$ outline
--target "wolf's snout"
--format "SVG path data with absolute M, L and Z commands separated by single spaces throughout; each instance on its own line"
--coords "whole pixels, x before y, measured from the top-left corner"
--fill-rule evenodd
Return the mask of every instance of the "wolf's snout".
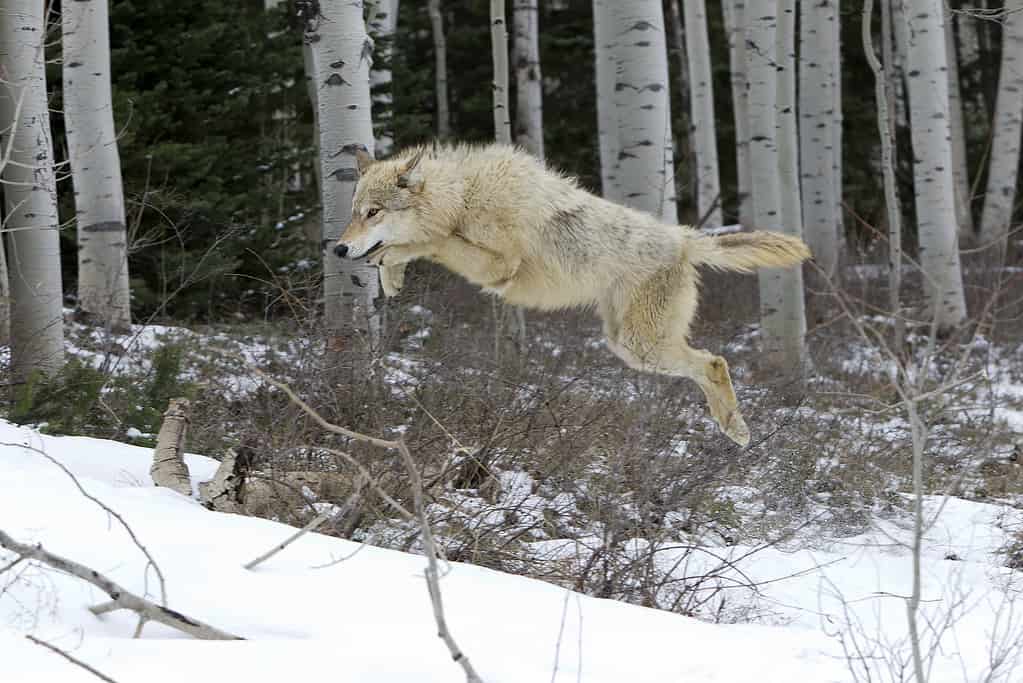
M 349 250 L 348 246 L 343 243 L 338 243 L 334 248 L 334 254 L 339 258 L 345 258 Z

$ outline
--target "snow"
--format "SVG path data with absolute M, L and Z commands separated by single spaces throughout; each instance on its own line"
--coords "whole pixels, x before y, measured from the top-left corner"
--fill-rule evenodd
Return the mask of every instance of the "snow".
M 209 512 L 192 499 L 152 486 L 149 472 L 152 450 L 98 439 L 48 436 L 0 421 L 0 528 L 20 540 L 33 542 L 99 570 L 130 589 L 159 600 L 157 578 L 122 528 L 77 490 L 67 474 L 26 444 L 65 464 L 87 491 L 123 516 L 164 572 L 170 607 L 247 638 L 244 642 L 200 642 L 149 623 L 140 639 L 131 639 L 136 620 L 122 611 L 95 618 L 86 608 L 106 599 L 88 584 L 38 565 L 23 563 L 0 576 L 0 681 L 7 683 L 93 682 L 96 678 L 23 637 L 27 632 L 66 650 L 120 683 L 237 680 L 249 683 L 330 679 L 370 683 L 463 681 L 464 677 L 438 638 L 423 577 L 424 558 L 311 533 L 252 572 L 241 566 L 290 535 L 292 528 L 261 519 Z M 464 564 L 449 564 L 440 584 L 453 636 L 488 683 L 536 681 L 738 683 L 853 681 L 837 638 L 830 637 L 851 620 L 871 639 L 892 643 L 906 659 L 904 595 L 909 594 L 910 560 L 897 542 L 910 538 L 904 519 L 896 517 L 857 537 L 825 540 L 792 539 L 770 547 L 723 546 L 714 553 L 736 559 L 756 549 L 736 569 L 764 583 L 754 595 L 736 589 L 722 612 L 741 607 L 761 624 L 713 624 L 674 614 L 581 595 L 550 584 Z M 982 679 L 995 645 L 1018 633 L 1022 623 L 1010 609 L 1012 572 L 1000 567 L 997 553 L 1017 518 L 1011 510 L 954 499 L 928 498 L 927 514 L 941 514 L 928 532 L 924 558 L 924 607 L 933 624 L 953 606 L 957 620 L 944 635 L 930 679 L 932 683 Z M 656 556 L 693 576 L 717 561 L 711 555 L 666 548 Z M 535 483 L 526 473 L 506 473 L 506 483 L 516 498 L 530 497 Z M 195 483 L 210 478 L 217 462 L 192 454 L 186 459 Z M 994 680 L 1021 680 L 1018 671 Z M 12 558 L 0 551 L 0 568 Z

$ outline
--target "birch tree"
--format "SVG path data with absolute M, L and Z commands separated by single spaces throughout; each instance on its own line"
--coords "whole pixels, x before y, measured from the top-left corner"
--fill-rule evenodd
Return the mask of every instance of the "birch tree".
M 1023 122 L 1023 0 L 1006 0 L 1001 61 L 987 184 L 981 223 L 981 243 L 995 245 L 1003 255 L 1006 249 L 1016 197 L 1018 168 L 1020 161 L 1020 141 Z
M 512 142 L 508 92 L 509 86 L 508 45 L 506 22 L 505 4 L 504 0 L 490 0 L 491 40 L 494 75 L 492 86 L 495 135 L 497 142 L 507 144 Z
M 911 133 L 914 158 L 914 183 L 921 265 L 923 271 L 924 287 L 935 323 L 940 331 L 948 331 L 965 320 L 966 312 L 957 236 L 955 202 L 949 120 L 948 83 L 941 0 L 906 0 L 905 16 L 908 39 L 907 64 L 907 80 L 909 88 Z
M 333 247 L 350 220 L 354 190 L 358 179 L 357 150 L 363 146 L 372 157 L 374 148 L 369 85 L 369 73 L 372 45 L 365 30 L 362 3 L 348 0 L 328 0 L 320 2 L 316 16 L 307 16 L 304 39 L 318 133 L 321 202 L 322 206 L 322 258 L 324 277 L 324 312 L 327 328 L 338 339 L 366 332 L 372 345 L 376 343 L 378 324 L 373 304 L 379 293 L 377 269 L 367 264 L 334 256 Z
M 690 96 L 690 134 L 692 138 L 697 170 L 696 186 L 698 217 L 705 227 L 717 227 L 722 225 L 722 215 L 720 203 L 720 178 L 718 164 L 712 77 L 705 0 L 687 0 L 682 4 L 686 36 L 685 46 L 689 70 Z
M 53 167 L 53 152 L 48 109 L 44 52 L 45 28 L 43 3 L 26 0 L 11 0 L 0 7 L 0 68 L 7 82 L 0 89 L 0 110 L 4 115 L 3 127 L 7 160 L 2 173 L 6 211 L 7 252 L 11 295 L 11 372 L 15 382 L 26 382 L 34 373 L 53 374 L 63 366 L 62 284 L 60 265 L 56 190 Z
M 677 221 L 667 55 L 663 10 L 660 0 L 622 0 L 612 4 L 614 21 L 612 29 L 616 34 L 615 55 L 616 59 L 615 104 L 619 149 L 616 173 L 623 193 L 622 200 L 628 205 L 648 212 L 671 224 Z
M 778 127 L 779 81 L 779 63 L 778 46 L 790 45 L 792 38 L 784 33 L 792 30 L 791 21 L 779 22 L 779 5 L 790 5 L 791 1 L 779 3 L 773 0 L 748 0 L 746 7 L 749 18 L 745 35 L 748 51 L 750 149 L 753 224 L 755 229 L 787 232 L 783 213 L 791 208 L 791 198 L 787 202 L 782 195 L 783 184 L 780 174 L 783 152 L 789 158 L 793 151 L 781 147 L 791 144 L 791 140 L 779 140 L 779 132 L 784 138 L 789 135 Z M 803 307 L 802 273 L 800 269 L 763 269 L 759 274 L 764 365 L 788 372 L 801 372 L 804 361 L 805 314 Z M 781 102 L 791 95 L 782 94 Z
M 835 20 L 832 25 L 833 34 L 832 51 L 832 61 L 835 66 L 835 78 L 833 82 L 833 98 L 832 146 L 833 162 L 832 179 L 835 195 L 835 218 L 838 229 L 839 243 L 844 237 L 844 205 L 843 200 L 844 192 L 843 169 L 843 127 L 844 121 L 842 101 L 841 0 L 833 0 L 835 9 Z
M 971 210 L 971 194 L 967 162 L 962 98 L 960 85 L 959 66 L 955 42 L 953 12 L 943 1 L 943 10 L 944 42 L 948 69 L 947 74 L 948 78 L 952 166 L 958 232 L 961 240 L 972 240 L 974 236 L 974 227 Z
M 728 39 L 730 68 L 730 82 L 732 97 L 736 145 L 737 187 L 738 216 L 739 222 L 744 228 L 751 228 L 752 222 L 751 165 L 749 159 L 749 100 L 747 70 L 746 29 L 746 0 L 722 0 L 723 16 Z
M 376 153 L 383 157 L 388 156 L 393 148 L 393 94 L 391 90 L 392 78 L 391 61 L 393 54 L 393 41 L 398 16 L 399 0 L 367 0 L 368 24 L 371 37 L 380 43 L 377 50 L 383 64 L 370 70 L 370 84 L 373 104 L 377 107 L 377 125 L 380 133 L 375 138 Z
M 493 88 L 493 112 L 496 142 L 510 145 L 512 141 L 508 94 L 509 84 L 508 41 L 504 0 L 491 0 L 490 7 L 492 58 L 494 71 Z M 501 355 L 501 345 L 505 320 L 510 319 L 514 327 L 514 334 L 520 349 L 526 346 L 526 324 L 524 310 L 520 307 L 507 306 L 493 299 L 493 312 L 495 324 L 495 357 L 499 362 Z
M 595 58 L 595 76 L 597 95 L 597 116 L 602 196 L 610 201 L 621 201 L 622 195 L 616 172 L 620 147 L 618 137 L 615 103 L 616 62 L 615 51 L 615 17 L 613 11 L 614 0 L 593 0 L 593 15 Z
M 838 206 L 834 177 L 834 88 L 838 67 L 834 60 L 836 54 L 833 48 L 834 24 L 837 20 L 833 0 L 801 3 L 800 21 L 799 106 L 800 161 L 802 185 L 802 201 L 806 238 L 816 262 L 829 277 L 836 276 L 839 256 L 839 237 L 836 213 Z
M 435 92 L 437 137 L 443 140 L 450 136 L 450 119 L 447 80 L 447 60 L 445 31 L 440 4 L 440 0 L 429 0 L 428 8 L 431 24 L 435 61 Z
M 517 94 L 516 121 L 518 143 L 539 159 L 544 159 L 544 153 L 542 103 L 543 94 L 539 44 L 539 15 L 538 0 L 513 0 L 514 42 Z
M 102 325 L 119 330 L 129 329 L 131 323 L 127 239 L 122 179 L 112 107 L 107 0 L 76 0 L 62 5 L 63 89 L 64 117 L 74 190 L 78 245 L 78 304 L 80 309 Z

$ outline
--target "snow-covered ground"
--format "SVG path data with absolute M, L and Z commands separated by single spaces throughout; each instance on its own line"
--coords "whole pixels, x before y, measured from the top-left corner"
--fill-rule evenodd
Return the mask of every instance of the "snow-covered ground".
M 465 680 L 438 638 L 423 577 L 424 558 L 311 534 L 252 572 L 241 565 L 287 537 L 293 530 L 275 522 L 207 511 L 193 500 L 150 485 L 150 450 L 113 442 L 77 437 L 50 437 L 0 421 L 0 529 L 97 569 L 134 591 L 159 599 L 157 579 L 123 529 L 77 490 L 67 474 L 38 453 L 18 446 L 29 443 L 66 465 L 86 490 L 122 515 L 162 568 L 170 607 L 247 638 L 245 642 L 194 641 L 159 625 L 148 624 L 140 639 L 132 639 L 136 621 L 124 611 L 95 618 L 86 608 L 107 599 L 97 589 L 47 568 L 23 562 L 0 576 L 0 681 L 7 683 L 70 683 L 98 679 L 24 637 L 30 633 L 65 650 L 120 683 L 238 680 L 249 683 L 330 679 L 376 683 Z M 670 613 L 580 595 L 549 584 L 463 564 L 451 564 L 441 582 L 450 628 L 486 681 L 760 683 L 855 681 L 837 634 L 843 633 L 854 667 L 874 666 L 873 680 L 891 680 L 884 657 L 909 662 L 904 601 L 910 590 L 910 558 L 895 542 L 909 537 L 902 523 L 884 523 L 870 534 L 835 542 L 764 549 L 738 562 L 735 570 L 762 584 L 753 602 L 745 589 L 732 602 L 746 602 L 770 623 L 717 625 Z M 1014 516 L 993 506 L 950 500 L 929 532 L 923 562 L 925 655 L 935 655 L 929 681 L 1023 680 L 1013 660 L 1023 624 L 1023 603 L 1014 604 L 1013 576 L 996 553 Z M 187 459 L 195 482 L 210 477 L 217 463 L 197 455 Z M 712 561 L 708 553 L 696 553 L 677 570 L 696 573 Z M 1006 647 L 1009 657 L 999 676 L 983 677 Z M 732 547 L 708 550 L 736 558 L 749 549 Z M 931 498 L 927 509 L 936 513 L 942 501 Z M 0 550 L 0 569 L 13 558 Z M 942 635 L 940 647 L 932 650 L 935 630 Z

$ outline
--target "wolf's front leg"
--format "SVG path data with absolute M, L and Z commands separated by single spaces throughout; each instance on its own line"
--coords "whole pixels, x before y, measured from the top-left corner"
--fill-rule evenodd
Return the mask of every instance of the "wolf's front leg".
M 404 283 L 406 264 L 388 266 L 380 265 L 379 271 L 381 286 L 386 297 L 390 298 L 396 296 L 402 288 Z

